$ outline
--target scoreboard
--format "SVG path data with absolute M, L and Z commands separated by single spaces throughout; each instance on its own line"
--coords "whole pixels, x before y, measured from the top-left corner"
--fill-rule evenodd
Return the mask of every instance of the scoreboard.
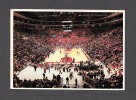
M 73 25 L 72 21 L 62 21 L 62 24 L 64 32 L 71 32 L 73 27 Z

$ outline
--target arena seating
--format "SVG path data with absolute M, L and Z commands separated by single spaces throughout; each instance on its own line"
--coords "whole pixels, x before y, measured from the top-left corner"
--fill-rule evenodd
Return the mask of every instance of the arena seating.
M 99 60 L 110 67 L 111 68 L 118 68 L 122 67 L 123 54 L 123 39 L 122 41 L 123 35 L 123 31 L 122 27 L 116 27 L 112 29 L 108 29 L 103 32 L 97 30 L 97 34 L 93 33 L 89 28 L 78 28 L 69 33 L 64 33 L 63 35 L 62 29 L 58 28 L 47 28 L 46 32 L 51 35 L 41 34 L 31 33 L 27 32 L 23 32 L 20 30 L 15 30 L 14 35 L 14 62 L 14 72 L 21 71 L 23 67 L 24 68 L 29 64 L 39 64 L 44 61 L 46 57 L 47 57 L 52 53 L 54 52 L 56 46 L 57 47 L 63 47 L 67 49 L 78 48 L 78 47 L 83 48 L 84 51 L 89 55 L 92 60 L 96 60 L 95 59 Z M 103 72 L 97 69 L 93 69 L 93 65 L 92 65 L 86 66 L 83 64 L 81 64 L 78 66 L 80 70 L 84 70 L 83 71 L 81 75 L 85 75 L 85 82 L 86 82 L 83 87 L 86 88 L 90 87 L 91 88 L 122 88 L 122 82 L 123 78 L 121 73 L 119 76 L 115 75 L 112 75 L 109 79 L 105 79 L 104 76 Z M 48 88 L 52 88 L 53 86 L 58 87 L 60 87 L 60 76 L 55 76 L 57 77 L 52 80 L 45 79 L 43 80 L 35 79 L 34 81 L 28 80 L 20 80 L 14 73 L 14 87 L 31 87 Z M 83 72 L 88 70 L 88 69 L 94 72 L 92 73 L 85 73 Z M 95 68 L 99 68 L 101 66 L 97 66 L 95 65 L 94 64 Z M 55 37 L 54 37 L 50 34 L 55 34 Z M 62 57 L 62 62 L 64 62 L 63 59 Z M 97 77 L 99 76 L 100 78 Z

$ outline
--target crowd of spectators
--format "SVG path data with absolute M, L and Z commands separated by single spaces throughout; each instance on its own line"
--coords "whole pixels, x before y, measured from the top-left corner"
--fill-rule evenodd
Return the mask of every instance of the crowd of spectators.
M 98 59 L 102 62 L 108 65 L 113 67 L 114 68 L 122 67 L 123 57 L 123 31 L 122 27 L 118 27 L 113 29 L 108 29 L 101 33 L 101 31 L 99 31 L 98 30 L 97 35 L 93 34 L 90 29 L 87 28 L 75 29 L 71 32 L 67 34 L 63 33 L 63 32 L 55 37 L 51 37 L 49 40 L 50 43 L 52 47 L 63 47 L 67 48 L 82 47 L 84 50 L 93 60 Z M 55 31 L 57 32 L 56 34 L 60 31 Z M 59 42 L 56 42 L 57 41 Z
M 83 45 L 84 50 L 86 51 L 89 56 L 95 60 L 95 59 L 99 59 L 99 60 L 107 65 L 108 65 L 114 68 L 122 67 L 123 55 L 123 31 L 121 27 L 119 27 L 117 28 L 109 31 L 109 30 L 102 34 L 97 35 L 96 37 L 91 40 L 92 41 L 85 44 L 87 45 Z
M 16 88 L 20 87 L 21 88 L 58 88 L 63 86 L 59 83 L 61 83 L 61 79 L 60 75 L 55 76 L 55 74 L 52 80 L 50 80 L 46 77 L 43 79 L 36 79 L 32 81 L 33 80 L 25 80 L 27 79 L 22 80 L 17 77 L 18 76 L 14 74 L 13 81 L 13 86 Z
M 20 32 L 14 32 L 14 38 L 13 53 L 14 58 L 13 59 L 14 67 L 14 71 L 18 71 L 29 64 L 30 63 L 34 63 L 38 64 L 45 60 L 45 57 L 49 55 L 49 54 L 52 50 L 49 48 L 47 47 L 49 47 L 48 44 L 49 46 L 47 39 L 45 38 L 45 34 L 44 36 L 32 34 L 30 35 L 31 34 L 27 34 Z
M 15 30 L 14 34 L 13 47 L 13 54 L 14 72 L 18 71 L 25 67 L 30 63 L 38 64 L 44 61 L 46 57 L 47 57 L 52 53 L 53 53 L 56 47 L 72 48 L 79 47 L 83 48 L 84 51 L 90 56 L 91 60 L 95 60 L 97 59 L 112 68 L 121 68 L 123 65 L 123 31 L 122 27 L 117 27 L 113 29 L 108 29 L 103 32 L 98 31 L 97 34 L 93 33 L 90 28 L 81 28 L 73 29 L 72 32 L 68 33 L 62 31 L 64 30 L 60 29 L 52 29 L 50 28 L 46 30 L 46 32 L 51 35 L 42 34 L 28 33 L 17 31 Z M 121 73 L 118 77 L 116 74 L 112 75 L 109 79 L 105 79 L 104 76 L 103 72 L 97 69 L 93 69 L 93 66 L 95 66 L 94 68 L 100 67 L 95 65 L 91 65 L 87 66 L 83 65 L 82 66 L 78 66 L 80 70 L 89 70 L 85 75 L 85 80 L 86 82 L 83 87 L 85 88 L 89 87 L 94 88 L 121 88 L 123 79 L 122 75 Z M 35 79 L 34 81 L 28 80 L 21 81 L 16 75 L 14 75 L 14 87 L 42 87 L 46 88 L 59 87 L 60 85 L 59 80 L 55 81 L 55 79 L 51 80 L 46 79 L 44 80 Z

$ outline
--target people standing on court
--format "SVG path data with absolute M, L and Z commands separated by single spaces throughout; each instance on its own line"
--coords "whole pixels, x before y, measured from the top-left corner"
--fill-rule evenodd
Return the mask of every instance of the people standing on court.
M 69 85 L 69 78 L 67 76 L 66 80 L 66 84 Z
M 59 70 L 59 74 L 62 74 L 61 69 L 60 67 Z
M 77 86 L 78 80 L 77 82 L 77 77 L 75 80 L 75 86 Z
M 55 76 L 53 72 L 53 79 L 55 79 Z
M 69 72 L 69 70 L 70 69 L 66 68 L 67 72 Z
M 76 66 L 74 69 L 74 73 L 76 70 L 78 73 L 78 68 Z
M 71 71 L 69 76 L 71 80 L 73 77 L 73 72 L 72 73 Z
M 75 59 L 74 57 L 72 62 L 75 63 Z
M 50 74 L 50 65 L 48 68 Z
M 43 79 L 45 79 L 45 73 L 43 73 Z
M 63 76 L 61 79 L 61 85 L 63 85 Z
M 85 73 L 86 72 L 82 71 L 82 78 L 84 82 L 85 80 Z
M 34 67 L 35 73 L 37 68 L 35 64 Z
M 46 67 L 44 67 L 44 73 L 46 73 Z
M 65 66 L 63 69 L 63 72 L 65 72 Z

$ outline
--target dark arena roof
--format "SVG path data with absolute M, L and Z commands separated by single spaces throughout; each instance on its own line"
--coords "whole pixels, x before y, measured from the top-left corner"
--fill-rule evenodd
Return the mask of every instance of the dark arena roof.
M 28 27 L 34 27 L 44 28 L 48 27 L 49 28 L 65 28 L 62 26 L 66 26 L 66 28 L 86 27 L 97 28 L 95 27 L 109 26 L 116 24 L 116 25 L 121 24 L 122 24 L 123 18 L 123 13 L 121 12 L 39 12 L 19 11 L 15 11 L 14 14 L 14 23 L 17 25 L 24 25 Z

